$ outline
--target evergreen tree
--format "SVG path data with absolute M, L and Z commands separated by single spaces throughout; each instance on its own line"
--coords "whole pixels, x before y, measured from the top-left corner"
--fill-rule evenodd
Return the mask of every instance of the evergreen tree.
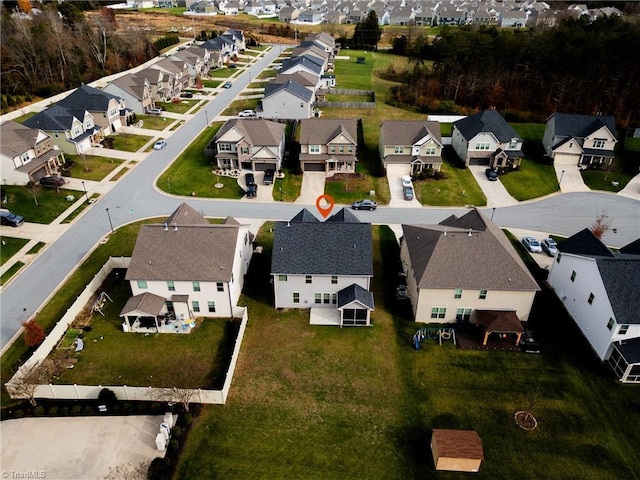
M 382 29 L 379 24 L 377 15 L 375 11 L 371 9 L 364 22 L 357 22 L 352 39 L 352 45 L 356 48 L 360 48 L 370 50 L 376 50 L 382 34 Z

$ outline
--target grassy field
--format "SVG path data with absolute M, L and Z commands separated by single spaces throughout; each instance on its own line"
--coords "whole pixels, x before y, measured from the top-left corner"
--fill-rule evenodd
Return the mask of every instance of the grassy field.
M 137 118 L 143 122 L 142 128 L 161 131 L 165 129 L 169 125 L 170 121 L 175 121 L 172 119 L 168 119 L 160 115 L 138 115 Z
M 129 134 L 125 133 L 118 133 L 108 137 L 109 139 L 113 139 L 113 149 L 125 151 L 130 152 L 136 152 L 139 150 L 153 138 L 142 135 Z
M 410 341 L 417 328 L 393 297 L 385 279 L 397 273 L 398 249 L 393 233 L 386 227 L 375 227 L 373 288 L 376 301 L 372 328 L 310 327 L 307 312 L 291 310 L 274 312 L 268 286 L 268 260 L 253 261 L 246 293 L 250 319 L 229 400 L 225 406 L 206 406 L 190 434 L 175 479 L 246 478 L 402 479 L 407 478 L 456 478 L 460 475 L 434 472 L 429 446 L 432 428 L 476 429 L 483 440 L 485 460 L 476 478 L 497 479 L 637 479 L 640 465 L 636 450 L 640 435 L 640 417 L 629 410 L 638 390 L 618 385 L 607 370 L 599 366 L 575 329 L 570 326 L 557 301 L 545 297 L 536 302 L 532 322 L 544 350 L 540 355 L 487 351 L 462 351 L 447 343 L 428 342 L 416 353 Z M 537 418 L 539 427 L 531 432 L 522 431 L 513 421 L 514 412 L 528 408 Z M 264 236 L 270 225 L 265 225 L 257 240 L 268 252 L 271 241 Z
M 70 206 L 70 202 L 66 200 L 66 195 L 78 195 L 77 191 L 62 189 L 58 192 L 55 188 L 35 187 L 35 199 L 33 189 L 25 186 L 3 186 L 3 190 L 7 192 L 8 200 L 6 208 L 24 217 L 26 222 L 49 224 Z
M 29 242 L 25 239 L 2 236 L 4 237 L 0 237 L 1 244 L 0 251 L 0 265 L 4 265 L 5 262 L 14 255 Z
M 122 163 L 122 160 L 92 155 L 79 155 L 65 154 L 67 161 L 72 160 L 74 164 L 71 169 L 71 177 L 95 181 L 99 181 L 104 178 Z
M 217 176 L 212 173 L 213 167 L 211 159 L 205 158 L 203 152 L 205 147 L 214 136 L 223 123 L 212 123 L 210 127 L 204 130 L 159 178 L 157 184 L 159 188 L 171 194 L 191 196 L 193 192 L 197 197 L 218 198 L 227 198 L 238 199 L 242 197 L 244 193 L 234 178 Z M 225 186 L 219 190 L 214 187 L 214 183 L 221 183 Z

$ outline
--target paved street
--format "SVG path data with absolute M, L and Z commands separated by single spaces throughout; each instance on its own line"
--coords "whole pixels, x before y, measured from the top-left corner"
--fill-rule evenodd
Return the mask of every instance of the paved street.
M 117 182 L 103 182 L 86 186 L 101 190 L 102 195 L 94 205 L 86 210 L 71 224 L 46 226 L 35 233 L 52 242 L 0 292 L 0 310 L 2 321 L 0 329 L 0 341 L 3 349 L 18 331 L 21 323 L 39 310 L 100 240 L 108 238 L 112 222 L 114 228 L 145 218 L 169 215 L 183 200 L 209 217 L 225 217 L 229 215 L 239 218 L 262 220 L 288 220 L 305 207 L 316 213 L 315 199 L 319 190 L 319 181 L 303 187 L 303 196 L 294 204 L 268 201 L 257 198 L 250 201 L 239 201 L 190 198 L 180 198 L 162 193 L 154 187 L 155 180 L 170 163 L 179 155 L 210 121 L 219 117 L 224 108 L 246 87 L 252 79 L 278 56 L 279 48 L 275 47 L 250 66 L 249 71 L 233 79 L 232 89 L 224 89 L 205 106 L 187 120 L 184 126 L 174 131 L 164 150 L 153 151 L 143 160 L 137 163 Z M 604 240 L 608 245 L 620 247 L 640 237 L 640 198 L 631 191 L 624 195 L 578 192 L 551 195 L 542 199 L 514 204 L 496 201 L 493 196 L 482 212 L 502 227 L 557 234 L 567 236 L 593 224 L 597 214 L 606 211 L 615 230 L 606 233 Z M 401 203 L 370 212 L 364 211 L 354 212 L 360 219 L 377 224 L 437 223 L 452 214 L 462 215 L 467 211 L 464 207 L 446 208 L 407 208 Z

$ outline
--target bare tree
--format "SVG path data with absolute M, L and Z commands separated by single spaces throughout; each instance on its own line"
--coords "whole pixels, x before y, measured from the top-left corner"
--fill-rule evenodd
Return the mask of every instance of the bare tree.
M 103 480 L 146 480 L 150 463 L 150 460 L 144 460 L 136 466 L 129 463 L 116 466 L 117 467 L 110 467 L 108 473 Z
M 34 395 L 38 386 L 49 383 L 51 379 L 48 368 L 43 363 L 37 363 L 29 367 L 23 367 L 27 370 L 13 377 L 6 385 L 7 390 L 14 398 L 27 398 L 32 406 L 38 406 Z
M 161 384 L 166 386 L 158 389 L 158 400 L 180 403 L 186 413 L 189 411 L 189 406 L 197 392 L 197 389 L 202 388 L 205 384 L 207 377 L 207 373 L 203 373 L 202 369 L 198 368 L 202 361 L 193 356 L 189 358 L 182 357 L 173 359 L 169 364 L 164 366 L 164 373 L 160 379 Z
M 591 232 L 599 239 L 602 239 L 603 235 L 611 228 L 611 222 L 610 218 L 604 209 L 601 213 L 596 215 L 596 219 L 594 223 L 590 228 Z
M 42 20 L 50 34 L 50 39 L 56 50 L 60 68 L 60 80 L 64 83 L 66 78 L 65 74 L 67 67 L 67 56 L 66 51 L 68 43 L 67 40 L 67 32 L 62 19 L 58 14 L 57 10 L 50 8 L 46 8 L 43 12 Z

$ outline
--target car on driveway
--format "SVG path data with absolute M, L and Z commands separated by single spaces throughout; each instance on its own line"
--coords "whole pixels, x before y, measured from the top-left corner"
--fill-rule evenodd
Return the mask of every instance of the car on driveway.
M 374 200 L 364 199 L 354 202 L 351 207 L 355 210 L 369 210 L 371 211 L 376 209 L 377 208 L 377 204 Z
M 161 115 L 162 113 L 162 109 L 160 108 L 149 108 L 146 113 L 149 115 Z
M 180 95 L 181 98 L 193 98 L 193 93 L 189 92 L 182 92 Z
M 522 239 L 522 243 L 529 252 L 534 253 L 540 253 L 542 252 L 542 248 L 538 240 L 531 236 L 524 236 Z
M 18 227 L 24 223 L 24 219 L 23 217 L 12 212 L 7 210 L 2 210 L 4 211 L 0 211 L 0 220 L 2 225 L 6 225 L 14 227 Z
M 247 186 L 252 185 L 250 184 L 255 184 L 255 177 L 253 173 L 250 172 L 245 174 L 245 182 Z
M 167 144 L 165 139 L 161 139 L 156 142 L 155 143 L 153 147 L 155 150 L 159 150 L 163 149 L 166 145 Z
M 412 187 L 412 181 L 410 176 L 408 175 L 404 175 L 406 176 L 402 176 L 402 186 L 405 187 Z
M 255 114 L 254 110 L 248 109 L 249 110 L 244 110 L 239 113 L 238 116 L 241 117 L 254 117 L 255 115 Z
M 487 168 L 485 171 L 486 177 L 487 175 L 488 180 L 493 181 L 497 181 L 498 179 L 498 172 L 491 168 Z
M 404 186 L 403 189 L 403 198 L 408 201 L 413 200 L 414 196 L 414 192 L 412 187 Z
M 551 238 L 546 238 L 541 241 L 541 248 L 550 256 L 555 256 L 558 251 L 557 247 L 557 243 Z
M 46 177 L 42 177 L 39 181 L 40 185 L 47 187 L 55 187 L 57 188 L 65 185 L 66 181 L 63 177 L 59 176 L 48 176 Z
M 275 173 L 273 169 L 268 169 L 264 171 L 263 184 L 266 185 L 271 185 L 273 182 Z
M 223 88 L 228 89 L 230 89 L 232 87 L 232 83 L 229 81 L 228 81 L 223 84 Z

